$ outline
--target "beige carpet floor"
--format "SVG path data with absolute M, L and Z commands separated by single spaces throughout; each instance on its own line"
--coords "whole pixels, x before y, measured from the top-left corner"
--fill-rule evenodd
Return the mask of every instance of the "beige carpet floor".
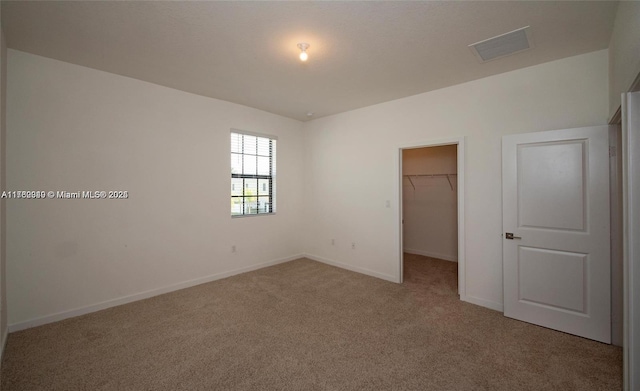
M 459 301 L 456 295 L 456 264 L 407 254 L 404 285 L 395 284 L 304 259 L 298 260 L 83 316 L 10 334 L 2 364 L 1 390 L 425 390 L 621 390 L 621 349 L 502 317 L 501 313 Z

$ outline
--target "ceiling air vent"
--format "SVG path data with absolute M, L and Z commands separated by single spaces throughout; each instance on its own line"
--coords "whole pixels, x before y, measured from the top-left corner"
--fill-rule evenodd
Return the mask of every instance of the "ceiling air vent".
M 481 63 L 482 63 L 523 51 L 535 47 L 531 36 L 530 27 L 527 26 L 489 39 L 487 39 L 468 46 Z

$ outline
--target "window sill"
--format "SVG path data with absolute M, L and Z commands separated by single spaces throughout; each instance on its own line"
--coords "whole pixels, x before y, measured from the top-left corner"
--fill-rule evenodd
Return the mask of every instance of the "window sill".
M 232 220 L 233 219 L 240 218 L 254 217 L 263 216 L 272 216 L 276 214 L 275 212 L 271 213 L 264 213 L 256 214 L 238 215 L 231 215 Z

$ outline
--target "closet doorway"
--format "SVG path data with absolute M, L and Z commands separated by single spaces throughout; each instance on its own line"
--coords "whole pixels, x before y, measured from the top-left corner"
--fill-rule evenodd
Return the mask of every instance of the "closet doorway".
M 413 283 L 439 284 L 439 289 L 464 298 L 464 210 L 463 205 L 464 185 L 464 149 L 463 140 L 455 140 L 423 144 L 404 147 L 400 149 L 400 214 L 401 280 Z

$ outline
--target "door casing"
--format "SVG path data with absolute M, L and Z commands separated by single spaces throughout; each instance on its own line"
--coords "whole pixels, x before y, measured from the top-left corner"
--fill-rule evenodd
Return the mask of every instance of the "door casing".
M 398 147 L 396 172 L 397 178 L 396 182 L 398 187 L 398 209 L 397 236 L 398 240 L 397 244 L 398 264 L 398 284 L 403 282 L 403 222 L 403 181 L 402 154 L 403 150 L 408 149 L 453 145 L 457 145 L 457 207 L 458 229 L 458 293 L 461 300 L 466 301 L 465 276 L 465 216 L 464 212 L 465 186 L 465 137 L 454 137 L 452 138 L 440 139 L 421 142 L 417 142 L 405 144 Z

